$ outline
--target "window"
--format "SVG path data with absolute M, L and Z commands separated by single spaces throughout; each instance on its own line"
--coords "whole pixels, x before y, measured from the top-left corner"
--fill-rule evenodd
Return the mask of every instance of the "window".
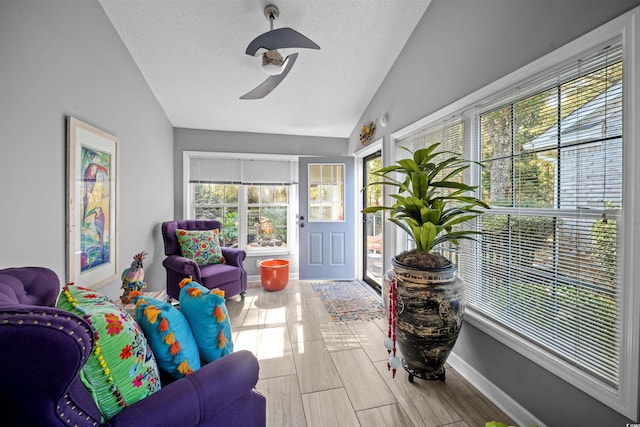
M 494 209 L 482 217 L 479 226 L 483 233 L 478 250 L 478 277 L 468 281 L 468 301 L 474 308 L 582 370 L 615 387 L 618 383 L 620 338 L 619 274 L 621 254 L 618 250 L 617 222 L 622 218 L 622 65 L 619 48 L 608 47 L 594 57 L 582 60 L 574 69 L 576 77 L 564 72 L 565 81 L 499 106 L 479 114 L 482 170 L 482 196 Z M 557 72 L 548 80 L 557 81 Z
M 308 164 L 309 221 L 344 221 L 344 188 L 345 176 L 344 165 L 340 164 Z
M 420 148 L 436 141 L 476 162 L 465 178 L 493 208 L 469 225 L 483 232 L 476 242 L 464 242 L 460 248 L 443 248 L 443 253 L 459 265 L 459 272 L 466 285 L 467 321 L 597 399 L 630 418 L 638 417 L 638 341 L 640 293 L 635 285 L 640 269 L 632 254 L 640 253 L 640 229 L 635 220 L 640 214 L 640 191 L 632 183 L 639 179 L 634 167 L 640 160 L 637 139 L 640 134 L 640 125 L 633 113 L 639 111 L 640 101 L 635 90 L 640 82 L 640 62 L 635 55 L 640 36 L 635 28 L 640 9 L 636 9 L 524 68 L 391 135 L 399 147 Z M 408 245 L 402 235 L 397 244 Z M 397 149 L 396 157 L 403 156 L 403 150 Z
M 257 186 L 247 186 L 248 199 L 247 206 L 248 225 L 247 230 L 247 248 L 286 247 L 288 242 L 287 238 L 288 232 L 289 188 L 285 186 L 275 186 L 271 185 Z
M 291 247 L 296 247 L 298 242 L 290 242 L 289 236 L 295 236 L 291 229 L 295 212 L 291 207 L 297 205 L 297 159 L 279 156 L 251 156 L 240 154 L 191 153 L 187 152 L 185 156 L 185 174 L 188 178 L 186 189 L 185 208 L 185 217 L 199 219 L 218 219 L 222 224 L 223 246 L 245 248 L 248 253 L 288 252 Z
M 204 183 L 193 183 L 195 219 L 218 219 L 222 224 L 222 245 L 226 247 L 238 247 L 238 235 L 239 185 Z

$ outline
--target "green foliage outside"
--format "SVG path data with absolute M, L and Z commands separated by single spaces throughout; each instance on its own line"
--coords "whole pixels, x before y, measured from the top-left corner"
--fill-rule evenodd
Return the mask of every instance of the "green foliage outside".
M 595 259 L 596 263 L 586 262 L 584 266 L 595 264 L 595 269 L 582 271 L 575 264 L 580 263 L 579 259 L 563 263 L 555 251 L 564 243 L 553 244 L 555 236 L 565 226 L 559 219 L 547 217 L 534 217 L 486 214 L 482 218 L 483 234 L 481 244 L 482 285 L 477 296 L 491 307 L 491 312 L 499 318 L 516 319 L 520 329 L 545 331 L 552 340 L 563 343 L 561 347 L 570 348 L 575 343 L 579 343 L 585 367 L 596 368 L 591 355 L 601 353 L 600 345 L 607 337 L 616 335 L 619 322 L 616 295 L 617 271 L 616 242 L 617 238 L 616 221 L 602 219 L 593 221 L 588 237 L 590 243 L 581 256 Z M 545 337 L 532 337 L 544 343 L 549 343 Z M 570 354 L 580 361 L 580 355 Z
M 376 236 L 381 234 L 383 230 L 383 211 L 370 214 L 365 214 L 366 218 L 367 236 Z M 364 206 L 380 206 L 383 202 L 383 195 L 382 186 L 369 186 L 364 189 Z M 376 179 L 376 176 L 371 174 L 376 170 L 382 167 L 382 157 L 377 157 L 366 162 L 367 172 L 366 176 L 367 184 L 373 183 Z
M 495 253 L 504 253 L 504 242 L 512 241 L 509 250 L 510 258 L 503 262 L 510 262 L 525 266 L 531 266 L 534 262 L 535 254 L 543 251 L 546 242 L 553 237 L 556 224 L 555 218 L 547 217 L 519 216 L 510 215 L 485 215 L 482 219 L 482 232 L 488 236 L 482 240 L 482 250 L 485 257 Z
M 547 131 L 556 128 L 561 121 L 607 90 L 622 79 L 622 63 L 619 62 L 572 80 L 561 85 L 524 98 L 518 102 L 500 107 L 481 115 L 480 130 L 483 168 L 482 173 L 482 199 L 493 206 L 537 208 L 553 208 L 556 194 L 556 165 L 558 161 L 558 150 L 548 148 L 527 151 L 526 146 Z
M 613 220 L 607 220 L 606 217 L 594 222 L 591 231 L 591 237 L 594 249 L 593 254 L 594 259 L 601 269 L 603 273 L 603 277 L 607 282 L 602 284 L 610 289 L 614 289 L 618 278 L 617 251 L 617 222 Z
M 249 231 L 249 243 L 253 245 L 264 247 L 271 246 L 281 246 L 287 244 L 287 207 L 264 207 L 260 208 L 249 208 L 249 223 L 254 224 Z
M 253 247 L 282 246 L 287 244 L 288 188 L 284 186 L 273 186 L 269 185 L 261 186 L 247 186 L 246 195 L 249 205 L 247 209 L 247 243 Z M 208 183 L 194 185 L 195 219 L 216 219 L 222 223 L 222 245 L 228 247 L 236 247 L 239 242 L 239 225 L 240 215 L 238 211 L 240 186 L 236 185 Z
M 224 216 L 223 220 L 221 221 L 222 225 L 223 246 L 228 247 L 236 247 L 238 244 L 238 211 L 228 211 Z

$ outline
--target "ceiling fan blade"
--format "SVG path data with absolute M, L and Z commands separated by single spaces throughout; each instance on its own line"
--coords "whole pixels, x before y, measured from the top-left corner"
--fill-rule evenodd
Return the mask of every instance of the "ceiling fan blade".
M 263 98 L 279 85 L 289 72 L 297 59 L 298 53 L 295 53 L 287 56 L 283 65 L 283 71 L 278 75 L 271 76 L 261 84 L 251 91 L 240 97 L 240 99 L 259 99 Z
M 246 54 L 253 56 L 255 56 L 259 49 L 263 48 L 269 51 L 284 48 L 298 48 L 321 49 L 318 45 L 302 34 L 290 28 L 286 27 L 266 32 L 258 36 L 253 40 L 251 41 L 246 50 Z

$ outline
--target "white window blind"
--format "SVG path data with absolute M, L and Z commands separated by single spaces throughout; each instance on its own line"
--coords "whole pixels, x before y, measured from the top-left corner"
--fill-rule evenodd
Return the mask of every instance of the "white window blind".
M 470 139 L 470 120 L 468 115 L 464 114 L 455 114 L 447 119 L 420 130 L 397 141 L 400 148 L 398 155 L 399 159 L 410 157 L 412 153 L 420 149 L 428 147 L 436 143 L 440 144 L 436 151 L 448 152 L 447 156 L 451 156 L 451 152 L 462 156 L 464 152 L 464 148 Z M 458 248 L 450 243 L 446 243 L 435 249 L 456 264 L 459 264 Z M 464 176 L 457 176 L 459 181 L 470 182 L 470 177 L 468 173 Z M 413 243 L 408 235 L 406 250 L 413 248 Z M 450 168 L 446 168 L 439 175 L 443 176 L 450 172 Z M 457 228 L 468 227 L 471 225 L 458 225 Z M 442 189 L 443 192 L 447 190 Z
M 258 185 L 263 184 L 276 185 L 274 184 L 287 185 L 297 183 L 297 161 L 277 159 L 261 159 L 214 157 L 194 157 L 189 159 L 189 179 L 191 183 L 250 184 Z
M 533 82 L 513 90 L 509 94 L 480 107 L 479 124 L 479 141 L 482 165 L 482 198 L 493 207 L 477 221 L 483 234 L 464 258 L 461 274 L 466 284 L 468 306 L 499 323 L 508 329 L 614 388 L 619 385 L 620 357 L 620 289 L 621 254 L 617 225 L 624 215 L 622 196 L 622 62 L 620 46 L 608 46 L 594 54 Z
M 435 143 L 440 143 L 439 151 L 448 151 L 462 154 L 465 142 L 465 120 L 463 115 L 456 115 L 448 119 L 418 131 L 414 134 L 405 137 L 397 141 L 400 147 L 405 148 L 413 152 L 419 149 L 427 147 Z M 406 158 L 411 155 L 405 150 L 400 150 L 400 158 Z

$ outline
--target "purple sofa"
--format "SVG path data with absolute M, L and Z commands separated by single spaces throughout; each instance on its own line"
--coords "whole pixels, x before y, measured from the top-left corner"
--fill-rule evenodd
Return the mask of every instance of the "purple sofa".
M 82 318 L 54 307 L 60 291 L 59 279 L 53 271 L 39 267 L 0 269 L 0 409 L 0 424 L 15 426 L 100 426 L 101 417 L 99 410 L 79 378 L 79 372 L 86 361 L 93 344 L 93 334 L 89 325 Z M 189 376 L 163 386 L 159 391 L 128 407 L 102 425 L 109 426 L 266 426 L 266 399 L 253 388 L 257 383 L 259 367 L 255 356 L 247 351 L 238 351 L 202 367 Z
M 195 281 L 209 289 L 218 288 L 224 290 L 226 298 L 239 294 L 244 295 L 247 289 L 247 274 L 242 263 L 246 257 L 246 251 L 239 249 L 222 247 L 222 253 L 226 261 L 226 264 L 214 264 L 203 266 L 199 266 L 192 260 L 181 256 L 181 249 L 175 233 L 176 229 L 193 230 L 204 230 L 221 229 L 221 223 L 216 220 L 184 220 L 180 221 L 169 221 L 162 224 L 162 232 L 166 257 L 163 263 L 167 273 L 167 294 L 175 299 L 179 299 L 180 288 L 178 284 L 185 278 L 191 277 Z

